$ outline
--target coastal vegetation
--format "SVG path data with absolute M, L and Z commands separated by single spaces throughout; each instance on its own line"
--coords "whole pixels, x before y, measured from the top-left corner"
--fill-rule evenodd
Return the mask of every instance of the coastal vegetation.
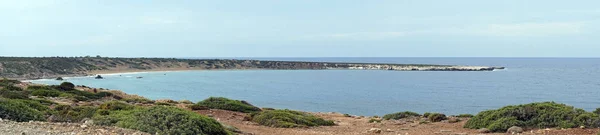
M 335 125 L 334 121 L 322 119 L 310 114 L 302 112 L 289 110 L 266 110 L 264 111 L 251 113 L 250 116 L 251 121 L 255 122 L 261 125 L 273 127 L 284 128 L 306 127 L 323 126 L 331 126 Z
M 140 107 L 132 108 L 119 108 L 122 110 L 114 110 L 107 113 L 97 115 L 93 118 L 99 125 L 115 126 L 137 130 L 149 133 L 164 134 L 186 134 L 209 135 L 225 135 L 230 134 L 220 123 L 213 119 L 188 111 L 174 107 L 162 106 L 154 106 L 147 108 Z
M 25 102 L 19 100 L 15 100 L 5 99 L 0 98 L 0 118 L 5 119 L 7 119 L 20 122 L 31 121 L 31 120 L 38 121 L 44 121 L 45 117 L 43 113 L 39 110 L 35 109 Z
M 261 111 L 261 109 L 245 101 L 239 100 L 233 100 L 222 97 L 211 97 L 209 98 L 199 102 L 196 104 L 195 108 L 199 108 L 202 106 L 213 109 L 218 109 L 234 111 L 248 113 L 254 112 Z
M 426 116 L 427 117 L 429 121 L 434 122 L 439 122 L 443 120 L 446 120 L 447 118 L 445 114 L 437 113 L 432 113 Z
M 148 107 L 132 105 L 124 101 L 119 101 L 112 93 L 106 92 L 93 93 L 76 89 L 74 84 L 66 82 L 60 85 L 42 86 L 31 86 L 25 89 L 14 85 L 21 83 L 14 81 L 2 81 L 3 85 L 0 90 L 0 119 L 9 120 L 20 122 L 35 121 L 62 122 L 77 123 L 92 119 L 96 121 L 94 124 L 100 125 L 115 126 L 137 130 L 150 133 L 163 134 L 188 134 L 211 135 L 227 135 L 232 133 L 226 130 L 219 122 L 206 116 L 182 109 L 174 107 L 156 105 Z M 60 104 L 50 101 L 44 99 L 47 98 L 57 98 L 55 97 L 69 99 L 76 101 L 82 101 L 95 100 L 92 102 L 104 102 L 99 105 L 78 105 Z M 134 101 L 140 101 L 145 102 L 143 99 L 134 99 Z M 83 98 L 88 100 L 81 100 L 77 98 Z
M 456 117 L 463 118 L 471 118 L 475 116 L 471 114 L 458 114 L 460 115 L 456 115 Z
M 411 117 L 418 117 L 422 115 L 419 114 L 414 112 L 406 111 L 405 112 L 401 112 L 389 114 L 384 115 L 383 118 L 385 120 L 389 120 L 391 119 L 395 120 Z
M 558 127 L 563 128 L 586 127 L 595 128 L 600 126 L 600 118 L 598 114 L 586 111 L 563 104 L 552 102 L 543 102 L 539 103 L 532 103 L 528 104 L 507 106 L 496 110 L 490 110 L 481 112 L 467 122 L 464 127 L 473 129 L 486 128 L 494 132 L 505 132 L 509 127 L 516 126 L 527 128 L 551 128 Z

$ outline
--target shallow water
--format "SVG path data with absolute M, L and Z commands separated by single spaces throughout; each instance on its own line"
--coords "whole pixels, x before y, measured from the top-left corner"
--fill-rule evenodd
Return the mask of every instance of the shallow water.
M 483 110 L 498 108 L 507 105 L 544 101 L 555 101 L 590 110 L 600 107 L 600 59 L 590 58 L 253 58 L 265 60 L 325 61 L 336 62 L 371 62 L 425 64 L 475 65 L 490 66 L 506 66 L 506 70 L 487 72 L 406 71 L 362 70 L 247 70 L 225 71 L 189 71 L 138 73 L 104 75 L 106 79 L 96 80 L 91 77 L 69 78 L 65 80 L 80 85 L 123 90 L 128 93 L 136 94 L 153 99 L 188 99 L 194 101 L 199 101 L 211 96 L 219 96 L 248 101 L 260 107 L 284 108 L 316 112 L 339 112 L 357 115 L 381 115 L 398 111 L 437 112 L 449 114 L 476 113 Z M 61 81 L 49 80 L 35 80 L 36 83 L 57 84 Z M 139 75 L 143 79 L 136 79 Z

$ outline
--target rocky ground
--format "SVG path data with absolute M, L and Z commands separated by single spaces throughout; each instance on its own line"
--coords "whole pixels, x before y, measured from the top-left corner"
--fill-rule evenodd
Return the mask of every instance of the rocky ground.
M 221 122 L 238 128 L 243 132 L 247 134 L 264 135 L 379 135 L 377 134 L 386 135 L 477 135 L 481 134 L 492 135 L 503 135 L 507 133 L 481 133 L 477 130 L 473 129 L 468 129 L 462 128 L 467 119 L 461 119 L 462 121 L 455 123 L 448 122 L 448 120 L 434 123 L 423 123 L 419 124 L 419 120 L 411 119 L 406 119 L 387 121 L 382 121 L 382 123 L 369 123 L 370 118 L 350 117 L 346 117 L 342 114 L 336 113 L 312 113 L 323 118 L 333 120 L 336 122 L 337 126 L 330 126 L 307 128 L 274 128 L 257 125 L 258 124 L 244 120 L 244 116 L 247 114 L 223 110 L 211 109 L 213 110 L 201 110 L 196 112 L 209 116 L 211 116 Z M 600 130 L 596 129 L 534 129 L 524 131 L 523 135 L 595 135 Z
M 150 135 L 147 133 L 143 133 L 143 132 L 115 127 L 95 126 L 91 122 L 83 123 L 60 123 L 38 122 L 17 122 L 4 120 L 0 120 L 0 135 Z

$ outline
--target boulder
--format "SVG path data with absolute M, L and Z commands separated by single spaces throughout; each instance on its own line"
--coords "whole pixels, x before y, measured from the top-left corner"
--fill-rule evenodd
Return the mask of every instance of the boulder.
M 524 131 L 523 128 L 517 126 L 514 126 L 510 127 L 507 131 L 507 133 L 512 134 L 522 133 Z
M 477 130 L 479 134 L 480 133 L 488 133 L 492 132 L 488 129 L 486 128 L 482 128 Z
M 382 130 L 378 128 L 371 128 L 371 129 L 367 131 L 370 133 L 374 133 L 378 134 L 382 132 Z

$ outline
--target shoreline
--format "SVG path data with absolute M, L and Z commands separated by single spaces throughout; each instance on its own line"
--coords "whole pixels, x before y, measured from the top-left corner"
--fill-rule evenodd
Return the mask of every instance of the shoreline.
M 54 75 L 49 75 L 45 77 L 35 78 L 7 78 L 9 79 L 13 79 L 21 81 L 29 81 L 47 79 L 55 79 L 59 77 L 67 78 L 71 78 L 90 77 L 98 75 L 104 76 L 105 75 L 131 74 L 144 73 L 169 72 L 174 72 L 197 71 L 232 71 L 255 70 L 383 70 L 381 69 L 369 69 L 347 68 L 339 68 L 317 69 L 276 69 L 254 68 L 250 68 L 228 69 L 213 69 L 191 68 L 160 68 L 156 69 L 150 69 L 146 70 L 136 69 L 122 69 L 100 70 L 95 70 L 80 74 L 76 74 Z M 451 72 L 455 72 L 456 71 L 442 70 L 387 70 L 390 71 L 419 72 L 426 71 L 436 72 L 443 71 Z M 491 67 L 489 68 L 495 68 L 489 71 L 495 71 L 507 69 L 503 67 L 500 68 L 496 67 Z M 473 67 L 478 68 L 481 66 L 462 66 L 465 67 Z
M 339 62 L 321 62 L 287 61 L 242 60 L 230 59 L 196 59 L 152 58 L 102 58 L 80 57 L 52 57 L 48 58 L 8 57 L 0 57 L 0 76 L 13 79 L 22 80 L 47 79 L 51 79 L 59 77 L 69 77 L 86 76 L 98 74 L 103 74 L 133 72 L 175 71 L 204 70 L 308 70 L 378 70 L 401 71 L 491 71 L 499 69 L 503 69 L 506 67 L 488 66 L 448 65 L 420 64 L 375 63 Z

